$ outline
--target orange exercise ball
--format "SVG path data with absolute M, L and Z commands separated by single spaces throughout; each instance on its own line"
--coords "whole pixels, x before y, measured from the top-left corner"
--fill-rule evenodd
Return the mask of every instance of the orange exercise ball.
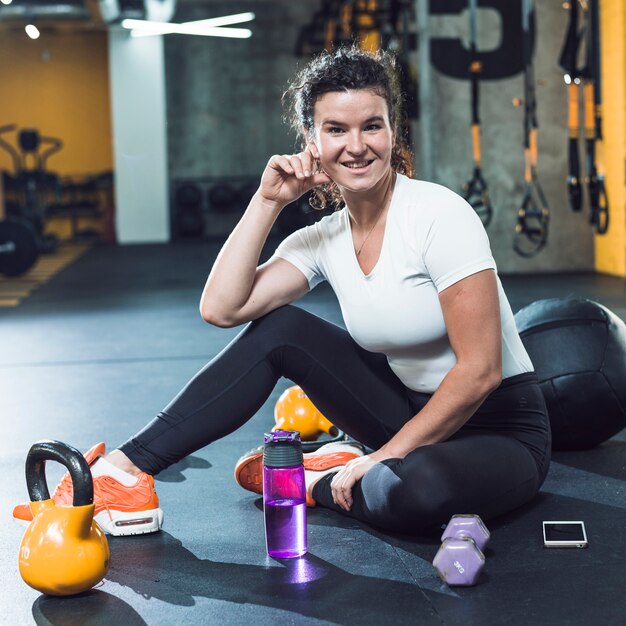
M 292 386 L 283 392 L 275 405 L 274 414 L 276 424 L 272 430 L 300 431 L 301 441 L 312 441 L 318 438 L 321 434 L 326 433 L 335 436 L 339 431 L 315 406 L 299 386 Z

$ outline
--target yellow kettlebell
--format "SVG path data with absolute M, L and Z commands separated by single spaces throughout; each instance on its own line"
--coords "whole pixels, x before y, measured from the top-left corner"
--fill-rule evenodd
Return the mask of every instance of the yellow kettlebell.
M 284 391 L 279 398 L 274 409 L 275 425 L 272 430 L 300 431 L 302 441 L 311 441 L 317 439 L 323 432 L 335 436 L 339 433 L 338 429 L 318 410 L 305 393 L 299 386 L 292 386 Z
M 110 553 L 107 540 L 102 530 L 94 520 L 93 481 L 89 467 L 84 457 L 78 450 L 62 442 L 45 440 L 35 443 L 30 449 L 26 461 L 26 478 L 33 518 L 23 537 L 19 552 L 19 571 L 24 581 L 33 588 L 46 594 L 60 596 L 76 594 L 88 590 L 102 580 L 109 569 Z M 68 469 L 73 485 L 73 506 L 56 505 L 50 497 L 45 477 L 45 464 L 47 460 L 57 461 Z

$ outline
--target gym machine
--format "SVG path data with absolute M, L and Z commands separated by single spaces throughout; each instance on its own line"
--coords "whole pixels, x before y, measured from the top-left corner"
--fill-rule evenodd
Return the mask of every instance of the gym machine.
M 58 244 L 57 237 L 44 234 L 45 211 L 49 195 L 53 194 L 58 181 L 57 176 L 46 169 L 47 161 L 50 156 L 62 149 L 63 143 L 59 139 L 41 136 L 36 129 L 21 129 L 17 135 L 18 149 L 4 139 L 1 135 L 18 130 L 15 124 L 0 126 L 0 147 L 9 153 L 14 166 L 14 174 L 3 173 L 3 181 L 7 195 L 6 210 L 7 216 L 0 224 L 0 273 L 9 276 L 17 276 L 29 270 L 38 259 L 39 254 L 55 252 Z

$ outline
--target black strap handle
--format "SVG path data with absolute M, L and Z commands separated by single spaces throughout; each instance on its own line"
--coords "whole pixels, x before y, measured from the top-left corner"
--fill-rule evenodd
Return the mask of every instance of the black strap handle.
M 472 176 L 463 186 L 463 197 L 473 208 L 480 218 L 485 228 L 490 225 L 493 215 L 493 207 L 491 203 L 489 192 L 487 184 L 482 175 L 480 167 L 475 167 Z
M 47 460 L 55 461 L 65 466 L 69 472 L 73 485 L 73 506 L 85 506 L 93 503 L 93 482 L 89 466 L 83 455 L 76 449 L 60 441 L 48 440 L 42 440 L 32 445 L 26 459 L 25 470 L 27 487 L 31 501 L 41 501 L 49 499 L 50 497 L 45 475 L 45 465 Z
M 608 197 L 604 182 L 604 177 L 600 176 L 596 173 L 589 182 L 589 192 L 591 209 L 590 222 L 597 234 L 602 235 L 607 233 L 609 225 L 609 210 Z
M 570 207 L 573 211 L 578 212 L 582 211 L 582 189 L 580 183 L 580 167 L 578 149 L 578 138 L 568 138 L 568 155 L 569 173 L 567 179 L 568 198 Z
M 536 255 L 545 247 L 548 237 L 548 230 L 550 214 L 543 191 L 538 181 L 535 177 L 531 183 L 526 185 L 525 192 L 521 207 L 518 211 L 518 217 L 515 230 L 516 233 L 513 246 L 516 253 L 525 258 L 530 258 Z

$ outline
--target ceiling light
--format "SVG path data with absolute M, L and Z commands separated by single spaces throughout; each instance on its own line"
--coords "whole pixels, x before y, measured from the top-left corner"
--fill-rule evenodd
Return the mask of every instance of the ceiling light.
M 247 13 L 242 13 L 207 19 L 188 22 L 185 22 L 184 25 L 203 25 L 209 27 L 213 27 L 226 26 L 251 21 L 255 19 L 255 14 L 252 12 L 245 12 Z
M 12 0 L 0 0 L 1 3 L 2 1 L 2 4 L 7 5 L 11 4 Z
M 180 34 L 206 36 L 210 36 L 232 38 L 250 38 L 253 32 L 248 29 L 234 28 L 188 27 L 184 25 L 167 24 L 165 25 L 159 25 L 154 28 L 147 27 L 138 29 L 133 27 L 131 34 L 132 37 L 141 37 L 170 34 Z
M 36 26 L 32 24 L 29 24 L 25 26 L 25 28 L 26 34 L 32 39 L 34 40 L 39 38 L 40 34 L 40 32 Z
M 131 30 L 131 36 L 136 37 L 172 34 L 181 34 L 238 38 L 248 38 L 253 34 L 249 29 L 237 28 L 223 28 L 230 24 L 236 24 L 253 20 L 255 16 L 253 12 L 249 12 L 214 18 L 187 22 L 180 24 L 129 19 L 122 20 L 121 26 Z

